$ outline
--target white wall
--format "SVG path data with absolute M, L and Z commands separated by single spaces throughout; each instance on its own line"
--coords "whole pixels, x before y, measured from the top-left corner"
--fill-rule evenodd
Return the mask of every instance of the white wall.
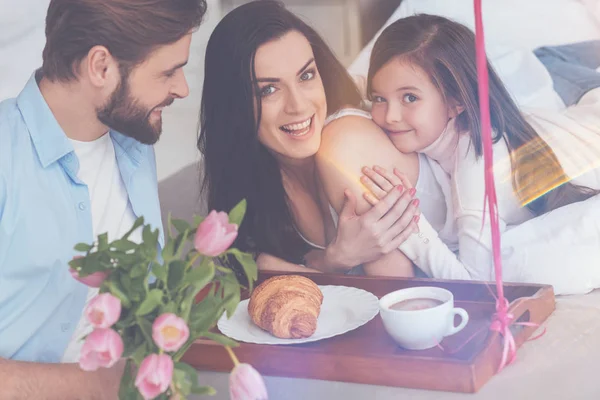
M 204 21 L 198 31 L 194 33 L 191 46 L 189 63 L 184 69 L 190 90 L 189 98 L 175 101 L 173 105 L 165 110 L 163 114 L 163 133 L 159 142 L 155 147 L 157 157 L 158 177 L 159 181 L 171 175 L 187 165 L 199 160 L 199 153 L 196 146 L 197 130 L 204 73 L 204 58 L 206 45 L 213 30 L 221 18 L 220 0 L 207 0 L 208 8 Z
M 196 148 L 197 125 L 203 77 L 205 47 L 211 32 L 221 18 L 220 0 L 207 0 L 208 8 L 203 24 L 193 36 L 189 62 L 185 69 L 190 89 L 190 97 L 177 101 L 164 112 L 163 136 L 156 146 L 159 181 L 197 160 L 199 154 Z M 49 0 L 0 0 L 0 100 L 17 96 L 35 69 L 41 66 L 42 59 L 41 55 L 45 42 L 45 18 Z

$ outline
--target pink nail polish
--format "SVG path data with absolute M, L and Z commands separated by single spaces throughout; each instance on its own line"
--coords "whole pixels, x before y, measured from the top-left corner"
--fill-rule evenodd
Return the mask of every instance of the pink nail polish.
M 420 202 L 420 201 L 419 199 L 415 199 L 414 201 L 413 199 L 413 204 L 416 206 L 418 206 Z
M 403 187 L 402 185 L 399 185 L 396 187 L 399 192 L 402 192 L 404 188 Z
M 415 188 L 411 188 L 409 191 L 409 194 L 412 196 L 414 196 L 416 192 L 416 189 Z

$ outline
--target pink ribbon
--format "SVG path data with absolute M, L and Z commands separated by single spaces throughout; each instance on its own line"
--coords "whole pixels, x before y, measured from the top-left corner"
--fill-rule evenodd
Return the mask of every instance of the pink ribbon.
M 503 288 L 500 237 L 498 218 L 497 199 L 493 171 L 493 163 L 492 134 L 489 103 L 488 65 L 485 50 L 484 35 L 482 17 L 481 0 L 474 0 L 475 23 L 476 60 L 478 80 L 478 91 L 480 103 L 481 132 L 485 173 L 484 216 L 486 208 L 489 210 L 491 230 L 493 259 L 497 293 L 496 310 L 489 330 L 498 331 L 504 338 L 502 356 L 498 370 L 498 373 L 508 364 L 515 360 L 516 353 L 516 347 L 514 338 L 510 330 L 510 326 L 514 320 L 514 316 L 508 313 L 508 302 L 505 298 Z
M 502 277 L 502 269 L 500 235 L 498 217 L 497 199 L 493 171 L 493 163 L 492 134 L 489 103 L 489 91 L 488 66 L 485 50 L 481 0 L 474 0 L 475 25 L 476 58 L 478 81 L 478 91 L 480 102 L 481 133 L 485 171 L 485 179 L 484 214 L 486 209 L 489 209 L 492 243 L 493 260 L 497 293 L 496 302 L 496 312 L 493 316 L 491 325 L 489 329 L 500 333 L 503 338 L 503 350 L 498 372 L 516 359 L 516 345 L 515 340 L 510 330 L 510 326 L 514 324 L 514 315 L 508 312 L 509 304 L 504 295 Z M 532 326 L 540 326 L 536 323 L 521 322 L 515 325 Z M 530 340 L 535 340 L 544 334 L 544 331 Z

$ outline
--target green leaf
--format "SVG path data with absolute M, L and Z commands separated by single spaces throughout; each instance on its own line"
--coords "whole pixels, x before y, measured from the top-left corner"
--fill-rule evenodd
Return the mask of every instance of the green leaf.
M 123 273 L 118 275 L 120 280 L 121 287 L 123 288 L 124 292 L 128 292 L 131 286 L 132 281 L 129 275 Z
M 113 295 L 118 298 L 121 302 L 123 307 L 129 308 L 131 305 L 130 299 L 128 297 L 120 286 L 120 284 L 112 280 L 113 279 L 108 279 L 103 282 L 103 284 L 108 290 Z
M 184 261 L 179 260 L 175 260 L 169 264 L 168 277 L 167 281 L 169 290 L 173 291 L 174 290 L 179 287 L 179 286 L 183 280 L 186 264 Z
M 214 265 L 207 257 L 198 267 L 191 269 L 185 274 L 184 283 L 193 285 L 196 288 L 201 289 L 207 284 L 214 278 L 215 270 Z
M 175 242 L 174 247 L 174 257 L 178 259 L 182 258 L 181 257 L 181 254 L 185 246 L 190 230 L 188 229 L 178 236 Z
M 120 382 L 119 393 L 119 399 L 131 399 L 136 398 L 131 395 L 134 390 L 137 391 L 133 385 L 134 381 L 131 372 L 131 360 L 127 360 L 127 362 Z
M 176 362 L 174 366 L 175 368 L 174 374 L 179 375 L 179 379 L 185 379 L 187 391 L 186 393 L 199 394 L 212 395 L 217 392 L 211 387 L 203 386 L 198 385 L 198 377 L 197 372 L 194 368 L 189 365 L 185 363 L 180 362 Z
M 152 231 L 150 225 L 145 225 L 142 232 L 142 237 L 144 244 L 149 245 L 151 244 L 154 245 L 154 236 Z
M 152 268 L 152 272 L 157 279 L 166 282 L 167 278 L 167 270 L 165 266 L 157 263 L 153 263 Z
M 161 307 L 160 312 L 160 314 L 169 313 L 178 314 L 178 305 L 174 302 L 170 302 Z
M 202 216 L 196 216 L 196 214 L 193 218 L 194 224 L 196 227 L 206 218 Z
M 227 313 L 227 317 L 230 318 L 233 314 L 239 302 L 241 297 L 240 288 L 239 284 L 234 274 L 227 275 L 219 276 L 219 280 L 223 289 L 223 298 L 229 298 L 230 300 L 225 303 L 224 306 Z
M 107 233 L 103 233 L 98 236 L 98 252 L 102 252 L 108 249 L 109 248 L 108 239 L 108 235 Z
M 212 396 L 216 394 L 216 390 L 213 388 L 209 386 L 197 386 L 196 388 L 192 387 L 191 392 L 191 394 L 202 395 L 207 395 Z
M 192 386 L 192 382 L 187 378 L 185 371 L 180 370 L 176 367 L 173 372 L 173 382 L 175 387 L 180 394 L 185 398 L 190 394 Z
M 146 276 L 149 268 L 147 264 L 143 263 L 135 265 L 131 270 L 130 273 L 130 277 L 134 279 L 142 276 Z
M 134 352 L 132 353 L 131 357 L 138 367 L 147 355 L 148 351 L 146 342 L 143 342 L 142 344 L 138 346 Z
M 165 264 L 167 264 L 172 260 L 174 256 L 175 240 L 171 239 L 168 239 L 162 251 L 162 257 Z
M 239 346 L 239 343 L 228 337 L 221 334 L 209 332 L 207 332 L 203 334 L 205 337 L 218 343 L 223 345 L 224 346 L 235 347 Z
M 223 299 L 221 299 L 211 294 L 198 303 L 194 304 L 190 313 L 189 325 L 194 335 L 198 335 L 199 333 L 208 331 L 212 326 L 216 324 L 218 318 L 220 318 L 224 311 L 224 307 L 227 302 L 231 301 L 234 296 L 233 294 Z
M 92 250 L 93 247 L 94 246 L 86 243 L 79 243 L 75 245 L 74 249 L 79 252 L 87 252 L 91 250 Z
M 148 314 L 155 310 L 157 306 L 158 306 L 162 303 L 163 291 L 159 289 L 152 289 L 147 295 L 143 302 L 140 305 L 136 312 L 136 316 L 143 316 Z
M 190 225 L 187 221 L 179 219 L 172 219 L 171 222 L 175 228 L 176 228 L 179 233 L 182 233 L 187 230 L 191 230 L 192 229 Z
M 246 201 L 247 200 L 243 199 L 229 212 L 229 222 L 232 223 L 236 224 L 240 226 L 243 220 L 246 211 L 247 205 Z
M 252 255 L 249 253 L 242 252 L 237 249 L 233 248 L 228 250 L 228 253 L 234 255 L 237 260 L 241 264 L 248 281 L 249 285 L 249 290 L 252 291 L 253 285 L 257 279 L 258 275 L 258 269 L 255 261 Z
M 136 220 L 130 229 L 122 238 L 122 239 L 126 239 L 137 229 L 144 224 L 144 217 L 142 216 L 136 219 Z
M 214 265 L 212 262 L 204 262 L 204 259 L 203 262 L 199 267 L 189 270 L 186 274 L 184 280 L 184 284 L 189 284 L 186 294 L 181 304 L 181 315 L 187 322 L 192 305 L 197 294 L 209 283 L 213 280 L 215 274 Z
M 152 326 L 151 322 L 144 318 L 137 318 L 137 320 L 140 330 L 148 343 L 153 344 L 154 342 L 152 336 Z
M 126 239 L 120 239 L 111 243 L 111 249 L 114 249 L 119 251 L 126 252 L 136 249 L 138 246 L 138 244 L 134 242 L 130 241 Z

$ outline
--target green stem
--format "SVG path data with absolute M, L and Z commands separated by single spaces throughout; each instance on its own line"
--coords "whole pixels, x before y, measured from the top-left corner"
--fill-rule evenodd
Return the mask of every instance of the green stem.
M 224 346 L 229 355 L 232 360 L 234 364 L 234 367 L 236 367 L 239 365 L 239 361 L 232 350 L 229 346 Z

